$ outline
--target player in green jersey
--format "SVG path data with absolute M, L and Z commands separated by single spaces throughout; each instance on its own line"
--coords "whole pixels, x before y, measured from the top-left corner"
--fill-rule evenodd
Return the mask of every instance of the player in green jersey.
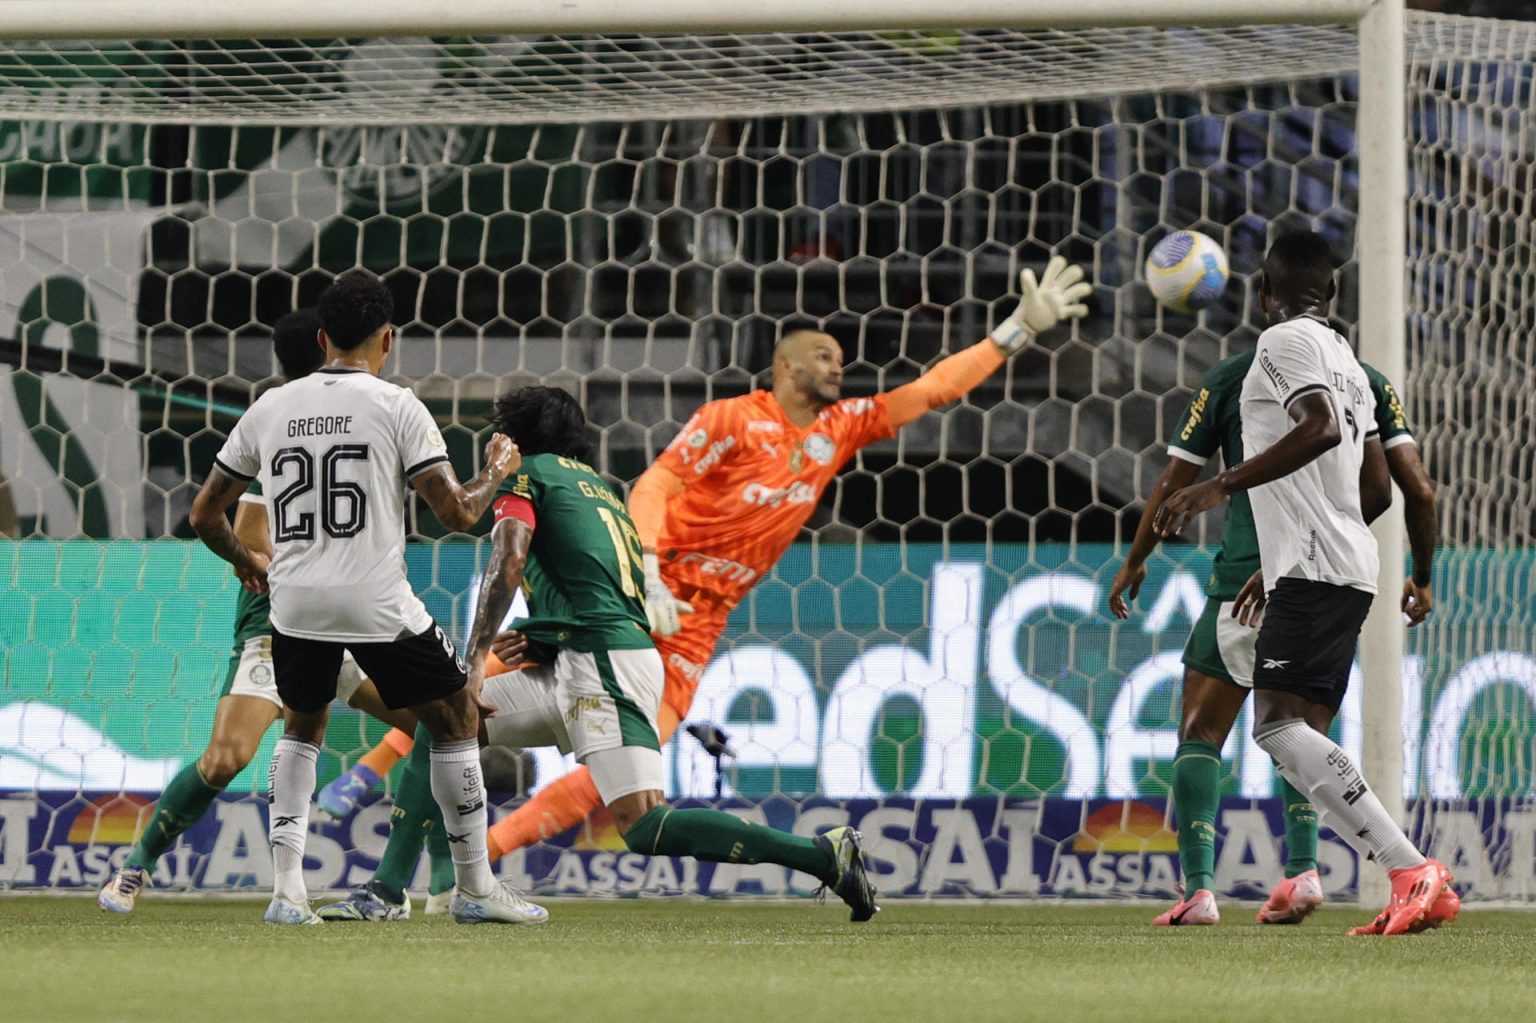
M 1215 824 L 1221 789 L 1221 750 L 1252 686 L 1255 643 L 1263 600 L 1258 542 L 1247 492 L 1237 492 L 1229 501 L 1222 539 L 1205 592 L 1208 600 L 1186 644 L 1178 746 L 1174 764 L 1173 797 L 1187 897 L 1153 921 L 1159 925 L 1211 925 L 1219 921 L 1213 888 Z M 1146 561 L 1158 541 L 1151 524 L 1162 499 L 1195 481 L 1207 461 L 1219 451 L 1227 467 L 1243 461 L 1240 393 L 1255 353 L 1249 351 L 1221 361 L 1206 374 L 1169 442 L 1169 462 L 1149 493 L 1136 537 L 1110 588 L 1111 613 L 1124 620 L 1146 574 Z M 1435 491 L 1421 460 L 1398 394 L 1385 377 L 1369 365 L 1364 367 L 1375 395 L 1377 430 L 1391 476 L 1404 494 L 1414 573 L 1404 584 L 1401 607 L 1413 625 L 1433 611 L 1430 569 L 1436 544 Z M 1285 875 L 1257 916 L 1260 923 L 1299 923 L 1324 900 L 1316 863 L 1318 813 L 1306 797 L 1282 779 L 1287 851 Z M 1363 511 L 1369 522 L 1390 504 L 1390 488 L 1385 494 L 1362 491 Z
M 161 794 L 151 820 L 119 868 L 97 896 L 102 910 L 130 914 L 142 890 L 149 885 L 160 858 L 184 831 L 200 820 L 220 792 L 249 764 L 269 727 L 283 713 L 272 667 L 269 595 L 241 588 L 237 597 L 233 649 L 219 698 L 212 733 L 202 754 L 173 777 Z M 320 366 L 326 354 L 316 341 L 320 325 L 317 312 L 307 309 L 286 314 L 274 326 L 273 345 L 286 382 L 304 377 Z M 337 681 L 339 697 L 392 724 L 415 726 L 410 715 L 386 711 L 371 684 L 348 658 Z M 237 505 L 234 528 L 239 540 L 252 550 L 265 551 L 270 548 L 266 507 L 258 484 L 252 483 Z
M 483 707 L 481 743 L 522 748 L 554 745 L 587 766 L 617 828 L 631 850 L 649 855 L 688 856 L 712 862 L 779 864 L 814 876 L 849 903 L 854 921 L 869 920 L 879 908 L 864 868 L 860 834 L 845 826 L 813 838 L 797 836 L 711 809 L 673 809 L 663 802 L 663 771 L 656 722 L 663 686 L 662 662 L 649 635 L 640 542 L 622 501 L 584 460 L 586 422 L 577 400 L 558 388 L 530 387 L 508 393 L 496 403 L 495 427 L 515 440 L 524 458 L 519 473 L 505 481 L 496 501 L 490 562 L 483 578 L 468 647 L 471 685 Z M 377 908 L 400 891 L 407 877 L 374 878 L 374 882 L 320 913 L 325 919 L 394 919 Z M 495 639 L 533 665 L 484 680 L 486 655 Z M 520 585 L 528 596 L 531 616 L 512 625 L 513 638 L 495 635 Z M 409 834 L 396 827 L 389 842 L 409 841 Z M 401 862 L 419 855 L 419 844 Z

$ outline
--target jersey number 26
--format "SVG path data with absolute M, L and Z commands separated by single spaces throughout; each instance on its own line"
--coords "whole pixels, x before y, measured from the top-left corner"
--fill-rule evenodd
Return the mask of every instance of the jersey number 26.
M 328 537 L 343 539 L 357 535 L 366 525 L 367 495 L 358 483 L 336 479 L 340 462 L 355 460 L 367 462 L 368 444 L 339 444 L 328 449 L 319 457 L 320 524 Z M 289 505 L 315 488 L 315 458 L 306 448 L 289 446 L 276 452 L 272 458 L 271 473 L 274 478 L 286 477 L 291 469 L 295 479 L 274 496 L 272 501 L 275 543 L 297 540 L 310 541 L 315 539 L 315 512 L 294 512 Z

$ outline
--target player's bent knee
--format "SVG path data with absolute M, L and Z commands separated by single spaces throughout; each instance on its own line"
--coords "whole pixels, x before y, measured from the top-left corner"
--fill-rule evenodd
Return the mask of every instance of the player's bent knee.
M 655 808 L 663 805 L 662 792 L 655 790 L 647 790 L 628 794 L 618 798 L 606 806 L 617 830 L 628 841 L 627 835 L 645 815 Z
M 616 814 L 614 819 L 629 850 L 646 855 L 656 855 L 658 846 L 668 809 L 663 802 L 658 799 L 638 816 L 627 821 L 625 825 L 618 826 Z
M 254 749 L 248 750 L 235 743 L 217 742 L 209 745 L 198 761 L 198 771 L 209 785 L 220 788 L 226 787 L 249 763 L 254 753 Z
M 411 709 L 435 742 L 455 742 L 477 738 L 480 724 L 479 713 L 467 690 L 462 689 L 446 697 L 421 704 Z
M 1181 741 L 1206 743 L 1219 748 L 1224 745 L 1231 727 L 1223 722 L 1214 722 L 1206 720 L 1197 714 L 1187 717 L 1181 723 L 1178 734 Z
M 1286 740 L 1286 733 L 1296 727 L 1307 728 L 1305 721 L 1299 716 L 1279 718 L 1256 724 L 1253 729 L 1253 736 L 1257 745 L 1277 761 L 1281 759 L 1280 753 L 1288 744 Z

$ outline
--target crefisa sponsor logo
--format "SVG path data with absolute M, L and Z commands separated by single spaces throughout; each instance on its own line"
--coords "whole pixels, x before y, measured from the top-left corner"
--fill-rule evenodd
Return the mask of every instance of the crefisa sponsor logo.
M 747 484 L 742 491 L 742 499 L 746 504 L 758 506 L 776 507 L 782 504 L 791 505 L 813 503 L 818 499 L 816 487 L 798 480 L 787 487 L 779 488 L 770 487 L 755 482 Z

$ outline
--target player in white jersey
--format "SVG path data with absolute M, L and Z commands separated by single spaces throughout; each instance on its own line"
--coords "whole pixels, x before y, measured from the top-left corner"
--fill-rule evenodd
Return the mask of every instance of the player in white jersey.
M 479 718 L 462 660 L 410 587 L 405 570 L 404 489 L 409 482 L 448 528 L 466 530 L 485 513 L 500 482 L 521 465 L 516 446 L 499 434 L 486 446 L 486 469 L 461 487 L 429 411 L 410 391 L 378 379 L 393 341 L 391 295 L 374 275 L 358 270 L 343 276 L 322 295 L 319 306 L 327 362 L 312 375 L 264 394 L 237 422 L 195 501 L 190 521 L 209 548 L 231 563 L 247 588 L 271 591 L 272 662 L 286 728 L 271 760 L 269 837 L 274 856 L 274 892 L 265 920 L 283 925 L 320 923 L 309 907 L 303 875 L 303 854 L 318 753 L 344 652 L 350 652 L 390 709 L 409 708 L 432 736 L 431 783 L 445 822 L 455 865 L 456 891 L 449 910 L 458 922 L 539 923 L 548 914 L 495 881 L 485 851 L 486 807 L 476 739 Z M 271 559 L 246 547 L 233 533 L 224 514 L 254 478 L 270 503 Z
M 1254 653 L 1255 740 L 1275 761 L 1281 774 L 1327 815 L 1335 832 L 1390 873 L 1392 899 L 1376 921 L 1351 933 L 1393 935 L 1422 929 L 1434 903 L 1453 880 L 1445 866 L 1423 857 L 1384 808 L 1355 765 L 1326 733 L 1342 701 L 1361 628 L 1375 593 L 1378 564 L 1376 544 L 1361 513 L 1361 471 L 1368 444 L 1377 445 L 1373 398 L 1367 378 L 1344 338 L 1328 326 L 1327 313 L 1335 292 L 1334 263 L 1328 241 L 1313 231 L 1280 236 L 1265 258 L 1259 301 L 1271 325 L 1261 336 L 1242 390 L 1244 463 L 1170 496 L 1158 510 L 1154 526 L 1165 537 L 1177 534 L 1192 516 L 1219 505 L 1232 493 L 1249 490 L 1268 600 Z M 1374 450 L 1369 464 L 1385 469 L 1385 460 Z

